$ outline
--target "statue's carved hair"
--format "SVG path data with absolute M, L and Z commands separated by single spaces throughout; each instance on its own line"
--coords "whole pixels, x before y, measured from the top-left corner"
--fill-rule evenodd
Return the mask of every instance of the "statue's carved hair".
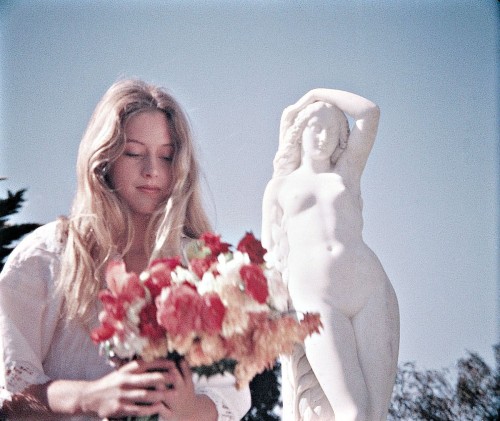
M 318 101 L 307 106 L 298 113 L 293 123 L 284 134 L 283 138 L 273 161 L 274 170 L 273 177 L 282 176 L 289 174 L 299 167 L 301 159 L 301 139 L 304 129 L 312 115 L 321 107 L 327 108 L 331 113 L 332 120 L 338 122 L 339 126 L 339 139 L 337 139 L 337 146 L 331 157 L 332 163 L 335 164 L 341 154 L 346 148 L 349 135 L 349 123 L 344 113 L 337 107 L 328 103 Z

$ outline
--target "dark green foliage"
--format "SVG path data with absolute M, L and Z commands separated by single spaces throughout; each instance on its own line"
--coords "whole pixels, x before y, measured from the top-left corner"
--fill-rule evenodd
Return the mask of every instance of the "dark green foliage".
M 477 353 L 468 353 L 466 357 L 459 359 L 453 369 L 429 370 L 418 370 L 413 362 L 404 363 L 399 366 L 388 417 L 388 421 L 495 421 L 500 419 L 500 343 L 494 347 L 497 368 L 491 369 Z M 276 421 L 281 419 L 275 410 L 282 406 L 280 391 L 281 370 L 279 363 L 273 369 L 256 376 L 250 384 L 252 399 L 252 407 L 242 421 Z
M 257 376 L 251 381 L 250 386 L 252 401 L 252 407 L 242 420 L 245 421 L 278 421 L 282 418 L 274 411 L 281 406 L 279 381 L 281 368 L 279 363 L 276 363 L 272 370 L 267 370 Z
M 417 370 L 414 363 L 405 363 L 399 367 L 391 403 L 388 420 L 407 420 L 418 421 L 422 420 L 449 421 L 457 420 L 488 421 L 498 420 L 500 413 L 500 345 L 495 345 L 496 371 L 491 370 L 481 357 L 474 353 L 470 353 L 464 358 L 458 360 L 455 371 L 445 370 Z
M 0 199 L 0 272 L 2 269 L 6 258 L 12 250 L 16 241 L 20 239 L 26 234 L 30 232 L 39 226 L 39 224 L 32 223 L 18 224 L 12 225 L 7 223 L 8 217 L 18 212 L 22 204 L 25 200 L 23 196 L 25 192 L 25 188 L 14 193 L 8 191 L 7 198 Z

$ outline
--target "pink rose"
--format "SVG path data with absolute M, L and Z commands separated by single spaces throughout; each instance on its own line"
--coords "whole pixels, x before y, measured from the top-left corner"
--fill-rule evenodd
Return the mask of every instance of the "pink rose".
M 136 298 L 145 298 L 145 292 L 137 274 L 131 272 L 127 272 L 123 261 L 111 261 L 107 267 L 105 276 L 107 285 L 112 294 L 121 300 L 130 303 Z
M 148 270 L 149 274 L 149 278 L 143 283 L 149 290 L 153 298 L 156 298 L 161 292 L 162 288 L 171 286 L 171 272 L 178 266 L 183 266 L 179 257 L 175 257 L 173 258 L 163 258 L 154 260 L 150 265 Z
M 208 293 L 203 296 L 203 303 L 201 316 L 202 326 L 203 331 L 210 334 L 220 333 L 226 310 L 225 307 L 220 298 L 216 293 Z
M 214 260 L 211 258 L 193 258 L 190 262 L 190 267 L 191 269 L 199 279 L 202 279 L 204 273 L 208 271 L 210 268 Z
M 104 312 L 110 320 L 121 321 L 125 318 L 126 312 L 125 306 L 127 302 L 122 298 L 118 297 L 108 290 L 101 290 L 98 296 L 103 305 Z
M 186 285 L 180 285 L 171 287 L 167 296 L 161 295 L 156 300 L 156 304 L 158 309 L 157 316 L 158 323 L 165 328 L 170 335 L 175 336 L 180 335 L 185 336 L 194 331 L 198 331 L 201 326 L 200 314 L 203 303 L 202 297 L 192 288 Z

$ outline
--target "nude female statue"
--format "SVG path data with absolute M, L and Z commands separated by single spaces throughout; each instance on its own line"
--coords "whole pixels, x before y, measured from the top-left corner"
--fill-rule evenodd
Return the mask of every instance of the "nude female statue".
M 324 327 L 322 333 L 308 338 L 303 349 L 297 349 L 291 359 L 282 361 L 284 420 L 360 420 L 373 421 L 386 419 L 397 368 L 399 341 L 399 310 L 395 292 L 378 258 L 365 243 L 362 236 L 363 223 L 360 179 L 376 136 L 379 118 L 379 108 L 369 100 L 348 92 L 329 89 L 314 89 L 302 97 L 298 102 L 284 110 L 280 125 L 280 143 L 274 162 L 274 173 L 266 188 L 263 201 L 262 240 L 264 246 L 271 251 L 289 289 L 293 308 L 299 312 L 319 311 Z M 345 113 L 355 120 L 351 133 Z

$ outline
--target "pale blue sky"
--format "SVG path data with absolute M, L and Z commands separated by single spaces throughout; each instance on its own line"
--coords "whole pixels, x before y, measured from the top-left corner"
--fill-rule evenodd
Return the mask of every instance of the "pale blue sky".
M 261 197 L 272 172 L 272 160 L 277 147 L 279 119 L 283 109 L 313 87 L 330 87 L 356 92 L 376 102 L 382 110 L 379 134 L 363 178 L 365 239 L 379 256 L 397 292 L 401 313 L 400 361 L 416 361 L 419 367 L 434 368 L 449 366 L 471 349 L 493 363 L 491 347 L 498 339 L 498 46 L 499 2 L 492 0 L 468 1 L 308 1 L 300 2 L 284 1 L 20 1 L 0 2 L 0 174 L 10 179 L 0 183 L 0 192 L 27 187 L 27 203 L 17 221 L 47 222 L 68 211 L 75 187 L 74 168 L 78 144 L 92 110 L 109 85 L 121 76 L 138 77 L 167 87 L 183 103 L 193 123 L 206 180 L 207 205 L 218 232 L 233 243 L 248 229 L 260 235 Z

